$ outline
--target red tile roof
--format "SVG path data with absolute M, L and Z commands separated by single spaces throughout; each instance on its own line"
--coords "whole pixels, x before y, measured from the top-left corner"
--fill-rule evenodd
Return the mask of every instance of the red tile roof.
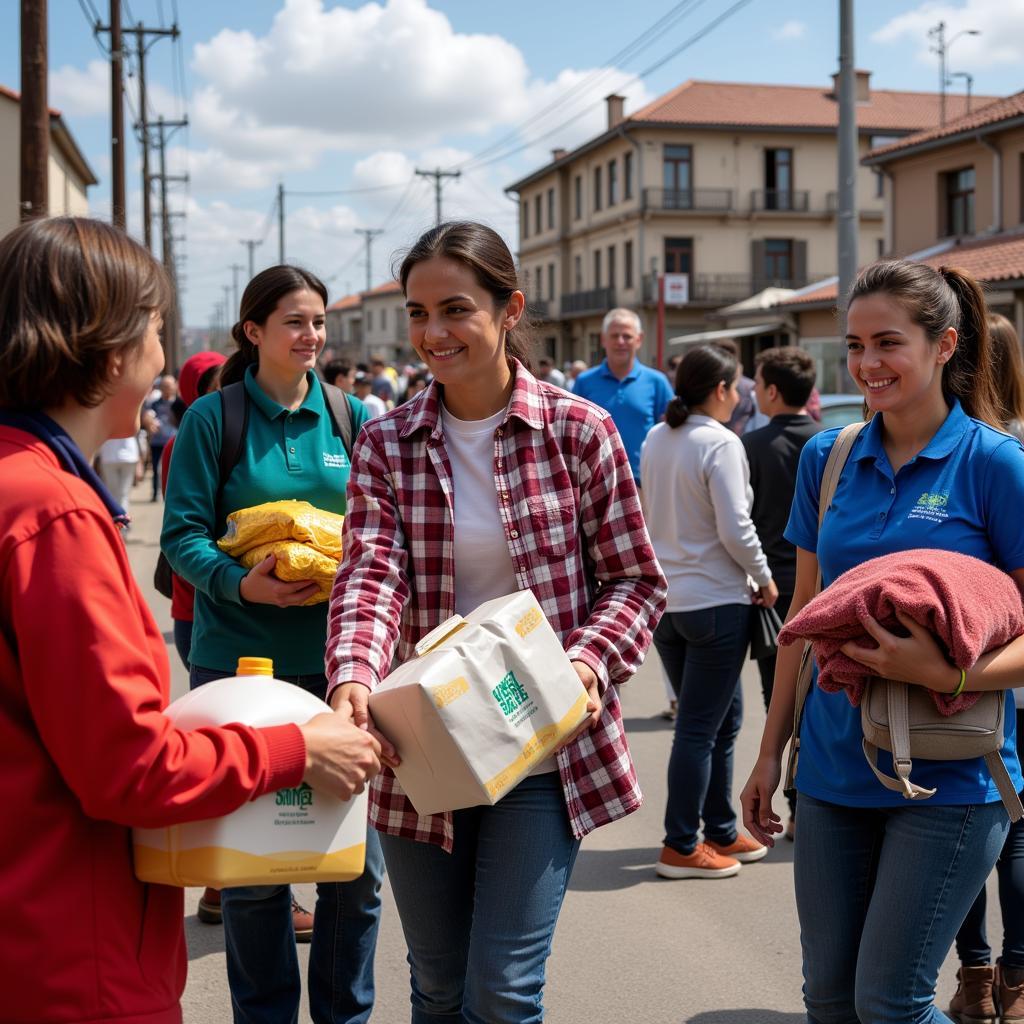
M 361 294 L 354 294 L 343 297 L 327 307 L 327 312 L 340 311 L 359 307 L 361 303 Z
M 991 239 L 974 241 L 958 245 L 953 244 L 941 252 L 924 258 L 919 261 L 937 269 L 942 266 L 956 267 L 970 274 L 983 284 L 1017 280 L 1024 280 L 1024 232 Z M 811 303 L 836 302 L 838 294 L 838 283 L 833 280 L 806 291 L 782 302 L 775 308 L 790 308 Z
M 361 298 L 365 299 L 390 294 L 402 293 L 402 288 L 399 282 L 395 281 L 389 281 L 361 294 Z
M 884 156 L 963 133 L 970 132 L 1011 119 L 1024 117 L 1024 90 L 1008 97 L 999 99 L 975 109 L 970 113 L 948 121 L 944 127 L 928 129 L 906 137 L 892 144 L 877 149 L 868 154 L 868 159 Z
M 838 104 L 830 89 L 820 87 L 731 83 L 689 80 L 628 116 L 627 122 L 660 122 L 693 125 L 734 125 L 740 127 L 780 127 L 835 128 L 838 124 Z M 861 130 L 887 131 L 916 131 L 938 123 L 940 99 L 937 93 L 906 92 L 871 88 L 869 101 L 857 103 L 857 125 Z M 966 97 L 947 94 L 947 116 L 958 117 L 966 112 Z M 975 97 L 973 102 L 987 104 L 998 97 Z

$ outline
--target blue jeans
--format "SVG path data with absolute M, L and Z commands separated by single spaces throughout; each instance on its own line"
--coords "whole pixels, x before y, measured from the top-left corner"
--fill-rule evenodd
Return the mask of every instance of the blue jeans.
M 580 844 L 572 837 L 558 771 L 528 777 L 495 805 L 454 811 L 454 847 L 451 855 L 434 845 L 381 834 L 384 855 L 407 945 L 411 976 L 411 1024 L 529 1024 L 543 1020 L 542 996 L 546 964 L 557 919 Z
M 193 629 L 193 620 L 173 620 L 173 638 L 176 649 L 186 669 L 190 667 L 190 657 Z M 217 673 L 217 677 L 221 677 L 224 673 Z M 194 687 L 190 678 L 190 688 Z
M 1010 826 L 1003 803 L 946 806 L 918 804 L 895 808 L 854 808 L 827 803 L 801 793 L 799 826 L 796 831 L 794 875 L 804 966 L 804 997 L 809 1024 L 949 1024 L 949 1018 L 933 1005 L 938 971 L 973 900 L 994 865 Z
M 309 1004 L 313 1024 L 364 1024 L 370 1018 L 375 996 L 373 968 L 381 905 L 380 893 L 384 864 L 376 831 L 368 829 L 365 870 L 361 877 L 348 883 L 318 883 L 309 964 Z M 235 1024 L 287 1024 L 297 1022 L 301 991 L 301 981 L 292 923 L 289 885 L 237 887 L 221 890 L 228 976 Z M 322 698 L 328 684 L 322 673 L 284 678 L 292 682 Z M 190 674 L 191 689 L 231 673 L 192 666 Z
M 1003 933 L 1001 963 L 1010 968 L 1024 969 L 1024 819 L 1010 825 L 1009 834 L 997 861 L 998 887 Z M 985 965 L 991 962 L 992 951 L 986 936 L 986 891 L 983 886 L 956 937 L 957 958 L 965 965 Z M 1024 737 L 1024 709 L 1017 709 L 1016 714 L 1017 737 Z
M 668 770 L 668 793 L 665 817 L 665 844 L 684 856 L 694 852 L 703 820 L 704 837 L 727 846 L 737 839 L 736 815 L 731 802 L 734 745 L 742 723 L 742 698 L 740 675 L 749 642 L 750 605 L 732 604 L 693 611 L 665 613 L 654 634 L 654 642 L 671 684 L 678 696 L 675 730 Z

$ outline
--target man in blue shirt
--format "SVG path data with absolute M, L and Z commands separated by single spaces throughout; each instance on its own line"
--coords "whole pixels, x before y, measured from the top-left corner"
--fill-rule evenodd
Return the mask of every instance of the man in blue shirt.
M 574 393 L 606 409 L 611 416 L 622 438 L 630 463 L 633 475 L 639 487 L 641 448 L 649 430 L 661 420 L 673 393 L 663 374 L 640 363 L 636 357 L 642 345 L 643 335 L 639 316 L 629 309 L 615 308 L 606 315 L 602 324 L 601 341 L 607 357 L 600 365 L 583 373 L 575 380 Z

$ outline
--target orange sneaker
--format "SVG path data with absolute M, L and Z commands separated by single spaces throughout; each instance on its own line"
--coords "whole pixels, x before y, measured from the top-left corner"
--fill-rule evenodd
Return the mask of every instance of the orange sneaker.
M 739 873 L 741 865 L 738 860 L 722 854 L 706 843 L 698 843 L 693 853 L 684 856 L 668 846 L 664 846 L 656 866 L 656 873 L 661 877 L 671 879 L 704 878 L 712 879 L 729 877 Z
M 719 855 L 733 858 L 741 863 L 748 863 L 762 859 L 768 852 L 767 848 L 746 835 L 740 834 L 732 844 L 722 845 L 710 840 L 705 841 Z

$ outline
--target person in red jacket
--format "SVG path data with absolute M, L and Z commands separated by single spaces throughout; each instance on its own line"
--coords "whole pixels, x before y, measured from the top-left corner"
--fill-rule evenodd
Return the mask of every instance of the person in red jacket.
M 0 979 L 4 1021 L 57 1023 L 178 1024 L 186 967 L 182 890 L 138 882 L 132 868 L 130 827 L 157 827 L 223 815 L 267 792 L 305 782 L 347 798 L 379 770 L 379 746 L 342 711 L 317 716 L 305 724 L 260 729 L 239 725 L 181 731 L 162 713 L 170 694 L 169 663 L 161 634 L 136 584 L 117 528 L 127 520 L 89 463 L 104 440 L 137 432 L 141 404 L 164 362 L 159 332 L 170 291 L 162 270 L 144 249 L 121 232 L 98 221 L 64 217 L 27 221 L 0 240 L 0 552 L 0 747 L 4 752 L 0 799 L 10 812 L 0 835 Z

